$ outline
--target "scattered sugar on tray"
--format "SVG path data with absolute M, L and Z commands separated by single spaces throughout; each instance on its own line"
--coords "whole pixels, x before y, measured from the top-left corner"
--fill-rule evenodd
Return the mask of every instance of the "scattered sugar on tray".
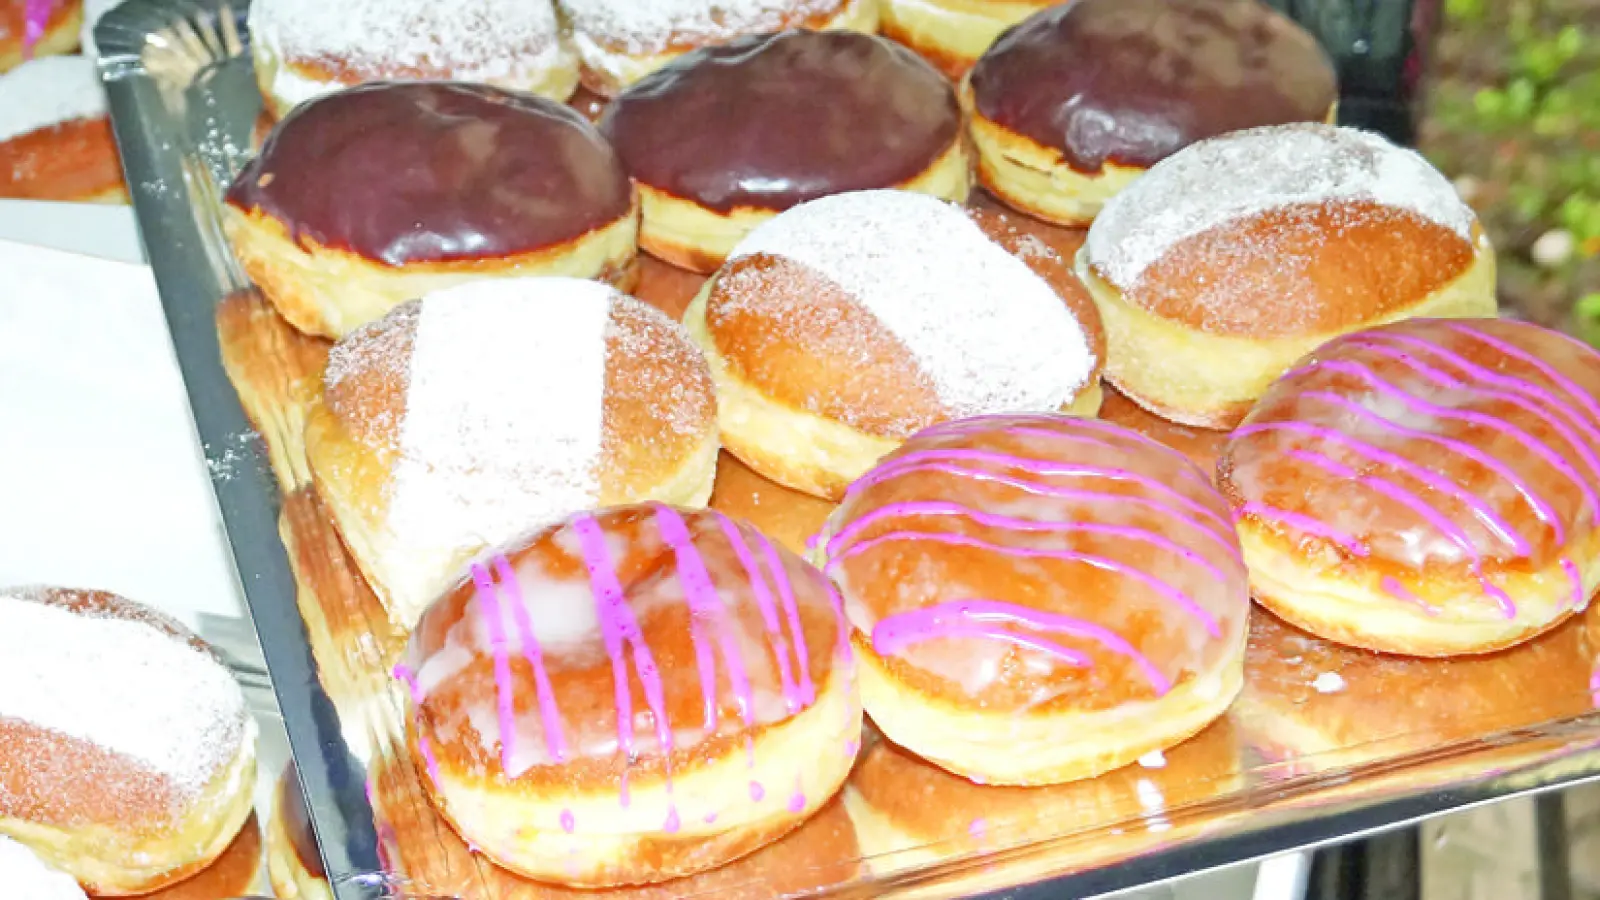
M 1320 694 L 1331 694 L 1341 692 L 1347 687 L 1347 683 L 1337 672 L 1321 672 L 1312 683 L 1312 687 Z
M 558 0 L 576 34 L 589 36 L 626 53 L 660 52 L 675 43 L 703 43 L 731 38 L 739 35 L 782 30 L 815 17 L 830 14 L 843 5 L 839 0 Z
M 106 114 L 106 99 L 92 60 L 80 56 L 47 56 L 27 62 L 0 77 L 0 142 L 44 128 L 76 120 L 97 118 Z
M 0 834 L 0 883 L 6 887 L 8 895 L 26 900 L 85 900 L 84 892 L 74 879 L 64 873 L 52 868 L 25 846 Z
M 168 779 L 183 796 L 195 796 L 238 752 L 249 728 L 243 694 L 230 673 L 209 653 L 162 631 L 160 616 L 141 616 L 129 619 L 73 611 L 41 602 L 35 592 L 10 590 L 0 594 L 0 716 L 25 721 L 136 761 Z
M 1118 288 L 1130 289 L 1147 268 L 1184 239 L 1227 223 L 1279 207 L 1342 200 L 1367 200 L 1410 211 L 1470 239 L 1475 216 L 1449 182 L 1420 155 L 1359 129 L 1316 124 L 1302 124 L 1251 129 L 1196 143 L 1161 162 L 1108 203 L 1089 231 L 1086 246 L 1088 257 L 1099 273 Z
M 877 190 L 834 195 L 800 205 L 761 225 L 735 248 L 731 259 L 763 253 L 789 258 L 827 277 L 852 295 L 904 344 L 926 373 L 941 399 L 956 417 L 989 412 L 1057 409 L 1083 386 L 1095 363 L 1082 330 L 1055 291 L 1023 262 L 993 242 L 958 206 L 924 195 L 905 191 Z

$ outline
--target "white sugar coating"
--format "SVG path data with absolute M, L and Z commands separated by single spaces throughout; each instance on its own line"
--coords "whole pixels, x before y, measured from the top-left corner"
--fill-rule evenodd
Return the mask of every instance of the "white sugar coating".
M 674 36 L 702 42 L 776 30 L 798 19 L 807 19 L 836 12 L 846 4 L 838 0 L 558 0 L 575 33 L 633 53 L 661 51 Z
M 458 0 L 446 4 L 435 0 L 256 0 L 251 5 L 248 24 L 251 35 L 281 57 L 294 61 L 328 61 L 378 73 L 397 68 L 444 68 L 461 80 L 504 78 L 538 67 L 525 55 L 559 46 L 559 28 L 552 0 Z
M 1055 410 L 1066 403 L 1086 382 L 1096 363 L 1082 328 L 1056 291 L 1022 261 L 989 238 L 960 207 L 923 194 L 892 190 L 871 190 L 829 196 L 794 207 L 758 227 L 735 248 L 730 259 L 764 253 L 790 259 L 833 281 L 850 294 L 907 348 L 954 417 L 994 412 Z
M 438 549 L 496 544 L 573 511 L 593 506 L 599 498 L 599 458 L 602 449 L 607 331 L 613 301 L 622 295 L 598 282 L 568 278 L 529 278 L 478 281 L 428 295 L 422 300 L 410 362 L 405 414 L 400 426 L 400 458 L 394 470 L 388 520 L 401 543 L 394 561 L 403 565 L 407 548 Z
M 132 759 L 167 777 L 184 796 L 196 796 L 238 753 L 249 733 L 244 696 L 230 673 L 209 654 L 142 621 L 72 611 L 29 599 L 25 592 L 0 592 L 0 717 L 18 719 Z
M 93 62 L 82 56 L 48 56 L 29 61 L 0 76 L 0 142 L 43 128 L 79 119 L 97 118 L 106 114 L 105 95 Z
M 74 879 L 64 873 L 52 868 L 25 846 L 0 834 L 0 883 L 6 887 L 6 897 L 10 900 L 86 900 L 86 895 Z
M 1087 258 L 1101 276 L 1120 289 L 1132 289 L 1146 269 L 1183 240 L 1228 223 L 1281 207 L 1337 201 L 1366 200 L 1415 213 L 1470 239 L 1476 218 L 1448 181 L 1420 155 L 1360 129 L 1317 124 L 1300 124 L 1250 129 L 1198 142 L 1163 160 L 1108 202 L 1091 227 L 1086 244 Z

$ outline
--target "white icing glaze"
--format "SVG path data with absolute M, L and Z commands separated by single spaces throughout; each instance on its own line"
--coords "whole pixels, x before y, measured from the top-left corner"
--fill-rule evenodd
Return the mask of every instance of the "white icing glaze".
M 145 622 L 79 613 L 35 601 L 29 590 L 0 591 L 0 717 L 17 719 L 89 743 L 136 761 L 165 776 L 186 796 L 198 794 L 251 737 L 243 694 L 229 672 L 211 656 Z
M 633 54 L 661 52 L 674 37 L 695 44 L 711 43 L 741 35 L 777 30 L 797 18 L 809 18 L 835 12 L 847 4 L 839 0 L 558 0 L 576 35 L 583 35 Z
M 1346 681 L 1336 672 L 1322 672 L 1314 679 L 1312 686 L 1318 693 L 1323 694 L 1337 693 L 1343 691 L 1347 685 Z
M 6 896 L 12 900 L 86 900 L 85 894 L 75 880 L 65 874 L 50 867 L 25 846 L 0 834 L 0 883 L 6 888 Z
M 1415 213 L 1450 229 L 1470 240 L 1475 217 L 1448 180 L 1416 152 L 1393 145 L 1382 137 L 1356 129 L 1316 124 L 1301 124 L 1250 129 L 1196 143 L 1161 161 L 1108 203 L 1090 228 L 1086 244 L 1088 259 L 1099 274 L 1121 290 L 1132 289 L 1146 269 L 1183 240 L 1234 221 L 1280 207 L 1345 200 L 1367 200 Z
M 27 62 L 0 77 L 0 142 L 43 128 L 79 119 L 97 118 L 106 114 L 106 103 L 103 89 L 92 61 L 83 56 L 47 56 Z
M 784 257 L 811 268 L 848 291 L 899 340 L 915 358 L 954 417 L 1009 411 L 1047 411 L 1059 408 L 1084 385 L 1095 363 L 1084 332 L 1059 295 L 1027 265 L 990 239 L 958 206 L 922 194 L 889 189 L 837 194 L 794 207 L 758 227 L 734 249 L 731 259 L 763 253 Z

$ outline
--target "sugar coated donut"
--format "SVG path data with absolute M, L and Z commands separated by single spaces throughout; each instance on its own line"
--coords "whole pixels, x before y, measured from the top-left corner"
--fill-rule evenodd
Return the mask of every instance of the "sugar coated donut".
M 273 815 L 267 831 L 266 844 L 266 864 L 274 895 L 282 900 L 334 900 L 320 852 L 311 828 L 297 771 L 291 762 L 281 777 L 274 795 Z
M 330 354 L 323 400 L 307 415 L 307 450 L 313 482 L 361 569 L 398 624 L 407 628 L 481 550 L 581 508 L 651 499 L 702 506 L 711 490 L 717 450 L 716 401 L 707 365 L 680 325 L 658 311 L 599 283 L 571 278 L 484 281 L 428 295 L 341 341 Z
M 961 79 L 1004 30 L 1059 0 L 883 0 L 881 31 L 884 35 L 908 46 L 953 79 Z
M 570 24 L 573 41 L 582 65 L 583 86 L 609 98 L 683 53 L 702 46 L 718 44 L 743 35 L 770 33 L 792 28 L 849 30 L 872 33 L 878 28 L 878 0 L 556 0 Z
M 640 191 L 643 214 L 640 246 L 669 263 L 703 272 L 712 272 L 753 227 L 786 208 L 833 193 L 895 186 L 961 202 L 968 194 L 968 170 L 955 92 L 941 75 L 907 49 L 877 36 L 850 32 L 793 30 L 775 34 L 748 36 L 686 54 L 629 88 L 610 104 L 600 122 Z
M 1047 220 L 1069 225 L 1088 225 L 1106 201 L 1158 161 L 1196 141 L 1249 127 L 1331 119 L 1338 94 L 1333 65 L 1314 37 L 1286 17 L 1256 0 L 1082 0 L 1047 7 L 1006 32 L 973 67 L 963 99 L 971 111 L 970 132 L 978 156 L 978 180 L 1006 203 Z M 1230 174 L 1242 183 L 1254 178 L 1249 170 Z
M 580 113 L 562 104 L 487 86 L 454 83 L 398 82 L 362 85 L 307 103 L 283 121 L 228 190 L 223 222 L 240 263 L 287 320 L 306 333 L 338 338 L 406 301 L 462 282 L 507 276 L 556 275 L 608 280 L 627 288 L 635 273 L 638 203 L 614 152 Z
M 1572 338 L 1528 324 L 1503 320 L 1418 320 L 1344 336 L 1318 349 L 1273 385 L 1231 437 L 1219 462 L 1219 483 L 1232 504 L 1257 600 L 1290 621 L 1324 638 L 1375 650 L 1429 656 L 1490 651 L 1524 641 L 1585 608 L 1600 578 L 1600 354 Z
M 117 150 L 107 115 L 104 93 L 92 60 L 77 56 L 53 56 L 36 59 L 0 76 L 0 198 L 88 202 L 126 202 L 127 196 Z
M 864 191 L 826 197 L 791 209 L 752 232 L 690 306 L 684 322 L 707 356 L 718 385 L 722 437 L 728 449 L 770 480 L 831 499 L 918 428 L 943 420 L 982 413 L 1068 409 L 1093 415 L 1099 404 L 1098 374 L 1105 347 L 1092 303 L 1073 291 L 1066 264 L 1040 242 L 1007 227 L 1003 220 L 928 196 L 904 191 Z
M 83 15 L 82 0 L 0 0 L 0 73 L 6 72 L 31 59 L 69 53 L 76 47 Z
M 843 596 L 859 656 L 863 704 L 888 738 L 941 767 L 981 783 L 1012 785 L 1050 784 L 1095 776 L 1181 742 L 1223 714 L 1240 689 L 1249 609 L 1247 578 L 1225 502 L 1202 473 L 1177 452 L 1117 425 L 1057 415 L 985 416 L 946 423 L 922 431 L 852 486 L 818 538 L 816 553 Z
M 227 849 L 250 814 L 254 786 L 256 727 L 233 676 L 201 640 L 167 617 L 108 593 L 50 588 L 0 589 L 0 833 L 26 844 L 52 867 L 65 871 L 98 896 L 144 894 L 183 879 L 208 866 Z
M 713 511 L 645 504 L 577 514 L 486 555 L 420 620 L 398 674 L 413 699 L 409 736 L 437 809 L 470 841 L 501 866 L 534 878 L 579 886 L 650 883 L 702 871 L 749 853 L 792 829 L 833 797 L 854 763 L 861 724 L 852 657 L 836 595 L 824 575 L 750 528 Z
M 1195 144 L 1162 162 L 1105 207 L 1077 260 L 1077 272 L 1099 306 L 1111 344 L 1106 378 L 1138 404 L 1179 423 L 1215 428 L 1232 427 L 1276 377 L 1311 349 L 1340 334 L 1412 316 L 1457 317 L 1491 316 L 1496 313 L 1494 252 L 1473 213 L 1444 178 L 1419 155 L 1360 130 L 1322 125 L 1293 125 L 1248 130 Z
M 0 884 L 4 884 L 10 896 L 19 897 L 23 900 L 86 900 L 83 890 L 72 877 L 51 867 L 25 846 L 0 834 Z
M 250 4 L 248 23 L 257 80 L 266 105 L 278 118 L 287 115 L 296 105 L 351 85 L 378 80 L 446 80 L 481 83 L 565 101 L 577 86 L 577 59 L 563 41 L 552 0 L 457 0 L 448 4 L 422 0 L 257 0 Z

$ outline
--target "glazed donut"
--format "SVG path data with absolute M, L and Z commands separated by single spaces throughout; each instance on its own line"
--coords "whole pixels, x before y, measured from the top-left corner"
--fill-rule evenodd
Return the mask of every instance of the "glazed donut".
M 833 500 L 849 484 L 917 429 L 943 420 L 982 413 L 1068 409 L 1092 415 L 1099 405 L 1098 375 L 1105 348 L 1093 304 L 1073 290 L 1071 273 L 1058 256 L 997 218 L 924 195 L 901 191 L 866 191 L 831 196 L 793 208 L 754 231 L 703 289 L 684 317 L 690 333 L 706 354 L 718 386 L 722 440 L 731 452 L 769 480 Z
M 897 187 L 960 202 L 968 195 L 968 168 L 955 93 L 947 81 L 909 50 L 879 37 L 851 32 L 790 31 L 747 37 L 688 53 L 632 86 L 610 103 L 600 122 L 640 192 L 643 215 L 639 241 L 643 249 L 674 265 L 708 273 L 715 270 L 749 231 L 778 212 L 825 195 L 856 190 Z
M 0 73 L 4 73 L 32 59 L 69 53 L 76 47 L 83 17 L 82 0 L 46 0 L 43 18 L 30 21 L 30 0 L 0 0 Z
M 275 896 L 283 900 L 334 900 L 305 806 L 304 796 L 296 769 L 291 762 L 280 778 L 274 797 L 274 807 L 266 838 L 266 867 Z
M 0 884 L 4 884 L 8 891 L 27 900 L 87 900 L 82 889 L 72 877 L 51 867 L 25 846 L 0 834 Z
M 577 87 L 577 60 L 563 41 L 552 0 L 458 0 L 445 4 L 423 0 L 253 0 L 247 17 L 256 76 L 266 108 L 280 119 L 302 103 L 349 86 L 372 81 L 399 80 L 456 81 L 478 83 L 565 101 Z
M 742 35 L 765 34 L 792 28 L 876 32 L 878 24 L 878 0 L 556 0 L 569 23 L 575 47 L 582 64 L 582 85 L 603 97 L 612 97 L 677 57 L 696 48 L 723 43 Z
M 881 31 L 885 36 L 908 46 L 953 79 L 960 80 L 982 55 L 1006 29 L 1059 0 L 883 0 Z
M 1047 220 L 1070 225 L 1087 225 L 1108 201 L 1154 164 L 1195 141 L 1251 127 L 1310 121 L 1330 121 L 1338 96 L 1334 67 L 1314 36 L 1258 0 L 1080 0 L 1046 8 L 1006 32 L 975 64 L 964 92 L 980 183 L 1009 205 Z M 1225 175 L 1246 184 L 1254 179 L 1253 170 L 1243 169 Z
M 1450 183 L 1419 155 L 1366 132 L 1323 124 L 1259 128 L 1201 142 L 1165 160 L 1104 208 L 1077 259 L 1077 273 L 1098 304 L 1110 342 L 1106 379 L 1141 406 L 1182 424 L 1221 429 L 1236 424 L 1277 376 L 1305 354 L 1338 334 L 1414 316 L 1457 317 L 1494 316 L 1496 308 L 1494 252 L 1470 208 L 1459 199 Z
M 1379 651 L 1426 656 L 1487 652 L 1526 640 L 1585 608 L 1600 578 L 1600 399 L 1600 354 L 1576 340 L 1532 325 L 1506 320 L 1418 319 L 1341 337 L 1321 347 L 1273 385 L 1230 438 L 1218 466 L 1219 482 L 1235 513 L 1256 599 L 1279 615 L 1323 638 Z
M 636 275 L 637 200 L 613 151 L 578 112 L 558 103 L 478 85 L 414 82 L 365 84 L 304 105 L 283 121 L 228 190 L 223 222 L 241 265 L 289 322 L 307 333 L 336 338 L 421 295 L 467 281 L 526 275 L 562 275 L 611 281 L 627 289 Z M 389 182 L 403 176 L 404 190 Z
M 307 414 L 307 451 L 313 482 L 353 556 L 396 623 L 407 629 L 481 550 L 580 508 L 650 499 L 702 506 L 710 494 L 717 450 L 714 388 L 705 362 L 679 325 L 654 309 L 596 282 L 568 279 L 521 279 L 479 282 L 435 293 L 403 306 L 336 345 L 330 355 L 323 400 Z
M 790 831 L 834 796 L 855 760 L 861 725 L 852 658 L 836 595 L 823 575 L 755 531 L 716 512 L 643 504 L 575 514 L 487 555 L 422 617 L 397 674 L 413 697 L 408 742 L 428 774 L 426 785 L 440 814 L 495 863 L 531 878 L 584 887 L 657 882 L 706 870 L 753 851 Z
M 146 894 L 189 876 L 211 864 L 228 848 L 250 815 L 254 785 L 256 725 L 231 674 L 200 639 L 161 614 L 104 592 L 43 588 L 0 589 L 0 833 L 26 844 L 50 865 L 73 876 L 96 896 Z
M 32 60 L 0 77 L 0 198 L 88 202 L 127 202 L 127 196 L 117 150 L 106 113 L 105 97 L 93 62 L 80 56 L 53 56 Z
M 895 743 L 956 774 L 984 784 L 1041 785 L 1094 777 L 1192 737 L 1224 712 L 1240 688 L 1249 606 L 1246 574 L 1223 498 L 1181 454 L 1134 433 L 1100 421 L 1055 415 L 982 416 L 926 428 L 852 486 L 818 538 L 816 556 L 841 590 L 860 657 L 862 702 L 878 728 Z

